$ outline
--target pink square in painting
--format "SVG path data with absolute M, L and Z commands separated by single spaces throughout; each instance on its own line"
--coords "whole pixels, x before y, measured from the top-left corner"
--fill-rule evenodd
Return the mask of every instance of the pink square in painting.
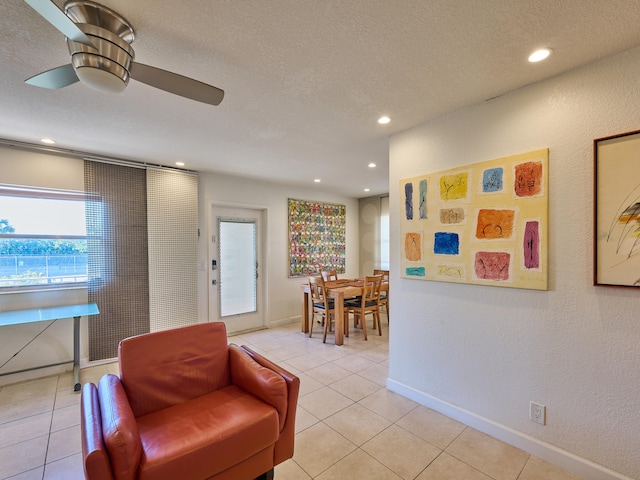
M 492 252 L 482 251 L 476 253 L 475 258 L 474 267 L 477 278 L 485 280 L 495 280 L 502 281 L 509 280 L 510 264 L 511 255 L 507 252 Z

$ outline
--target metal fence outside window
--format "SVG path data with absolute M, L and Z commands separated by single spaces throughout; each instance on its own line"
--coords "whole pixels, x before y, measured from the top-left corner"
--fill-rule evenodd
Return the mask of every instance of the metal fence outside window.
M 6 287 L 36 285 L 45 285 L 87 282 L 87 254 L 64 255 L 0 255 L 0 287 Z

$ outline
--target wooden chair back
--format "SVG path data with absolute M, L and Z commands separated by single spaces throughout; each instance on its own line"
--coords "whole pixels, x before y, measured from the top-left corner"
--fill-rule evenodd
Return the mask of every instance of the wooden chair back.
M 335 306 L 333 300 L 327 294 L 325 283 L 321 276 L 313 276 L 309 278 L 309 289 L 311 294 L 313 305 L 313 315 L 311 319 L 311 324 L 309 330 L 309 337 L 312 338 L 315 316 L 320 315 L 322 319 L 322 324 L 324 327 L 324 331 L 323 342 L 326 342 L 327 331 L 331 329 L 331 323 L 335 316 Z
M 381 336 L 380 309 L 380 290 L 382 283 L 383 275 L 375 275 L 373 276 L 366 276 L 364 280 L 363 293 L 361 297 L 356 299 L 350 300 L 345 302 L 350 312 L 354 313 L 354 321 L 359 323 L 363 331 L 365 341 L 367 338 L 365 317 L 368 313 L 373 315 L 373 327 L 378 329 Z
M 365 279 L 363 293 L 362 298 L 362 302 L 363 306 L 369 305 L 371 309 L 372 308 L 377 308 L 377 304 L 380 298 L 380 290 L 383 279 L 383 275 L 375 275 L 371 276 L 366 276 Z M 371 305 L 371 302 L 375 302 L 376 306 Z
M 388 282 L 389 280 L 389 270 L 375 269 L 373 271 L 373 275 L 382 275 L 383 277 L 383 281 Z
M 320 276 L 310 276 L 309 279 L 309 288 L 313 304 L 325 304 L 325 287 L 323 278 Z
M 389 293 L 387 289 L 385 292 L 381 292 L 380 299 L 380 308 L 384 307 L 386 310 L 388 322 L 390 317 L 389 308 Z M 383 275 L 383 281 L 389 283 L 389 270 L 374 269 L 374 275 Z
M 322 271 L 321 274 L 322 277 L 325 282 L 328 281 L 338 280 L 338 276 L 336 268 L 332 270 L 326 271 Z

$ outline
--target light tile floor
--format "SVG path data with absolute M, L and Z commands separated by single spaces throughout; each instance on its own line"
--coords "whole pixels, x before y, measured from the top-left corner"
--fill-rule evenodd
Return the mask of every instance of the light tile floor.
M 337 479 L 371 480 L 404 479 L 427 480 L 577 480 L 574 476 L 530 455 L 392 392 L 384 388 L 388 372 L 388 322 L 383 321 L 383 336 L 369 331 L 369 341 L 364 341 L 360 331 L 352 331 L 344 346 L 335 347 L 332 335 L 324 345 L 319 324 L 312 339 L 300 333 L 298 324 L 230 337 L 229 342 L 248 345 L 299 376 L 301 385 L 296 426 L 295 456 L 275 468 L 276 480 Z M 27 480 L 82 480 L 79 401 L 80 395 L 72 391 L 72 377 L 70 373 L 7 386 L 0 389 L 0 479 Z M 117 363 L 82 369 L 81 382 L 96 382 L 106 373 L 117 373 Z

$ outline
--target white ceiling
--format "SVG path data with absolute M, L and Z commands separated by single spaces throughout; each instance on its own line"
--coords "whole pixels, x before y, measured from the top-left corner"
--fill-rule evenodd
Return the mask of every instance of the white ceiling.
M 56 139 L 60 148 L 171 166 L 179 159 L 191 170 L 249 176 L 362 198 L 388 192 L 388 136 L 448 113 L 640 45 L 640 0 L 189 0 L 105 0 L 101 2 L 127 18 L 136 30 L 136 61 L 192 77 L 225 90 L 225 98 L 218 107 L 202 104 L 132 81 L 123 94 L 111 96 L 92 91 L 80 83 L 55 91 L 25 85 L 23 81 L 34 74 L 70 62 L 63 36 L 21 0 L 1 0 L 0 9 L 0 138 L 35 144 L 44 136 Z M 555 53 L 544 63 L 531 64 L 525 59 L 536 47 L 550 46 Z M 375 122 L 382 115 L 389 115 L 393 122 L 383 127 Z M 379 165 L 374 169 L 366 168 L 369 161 Z

